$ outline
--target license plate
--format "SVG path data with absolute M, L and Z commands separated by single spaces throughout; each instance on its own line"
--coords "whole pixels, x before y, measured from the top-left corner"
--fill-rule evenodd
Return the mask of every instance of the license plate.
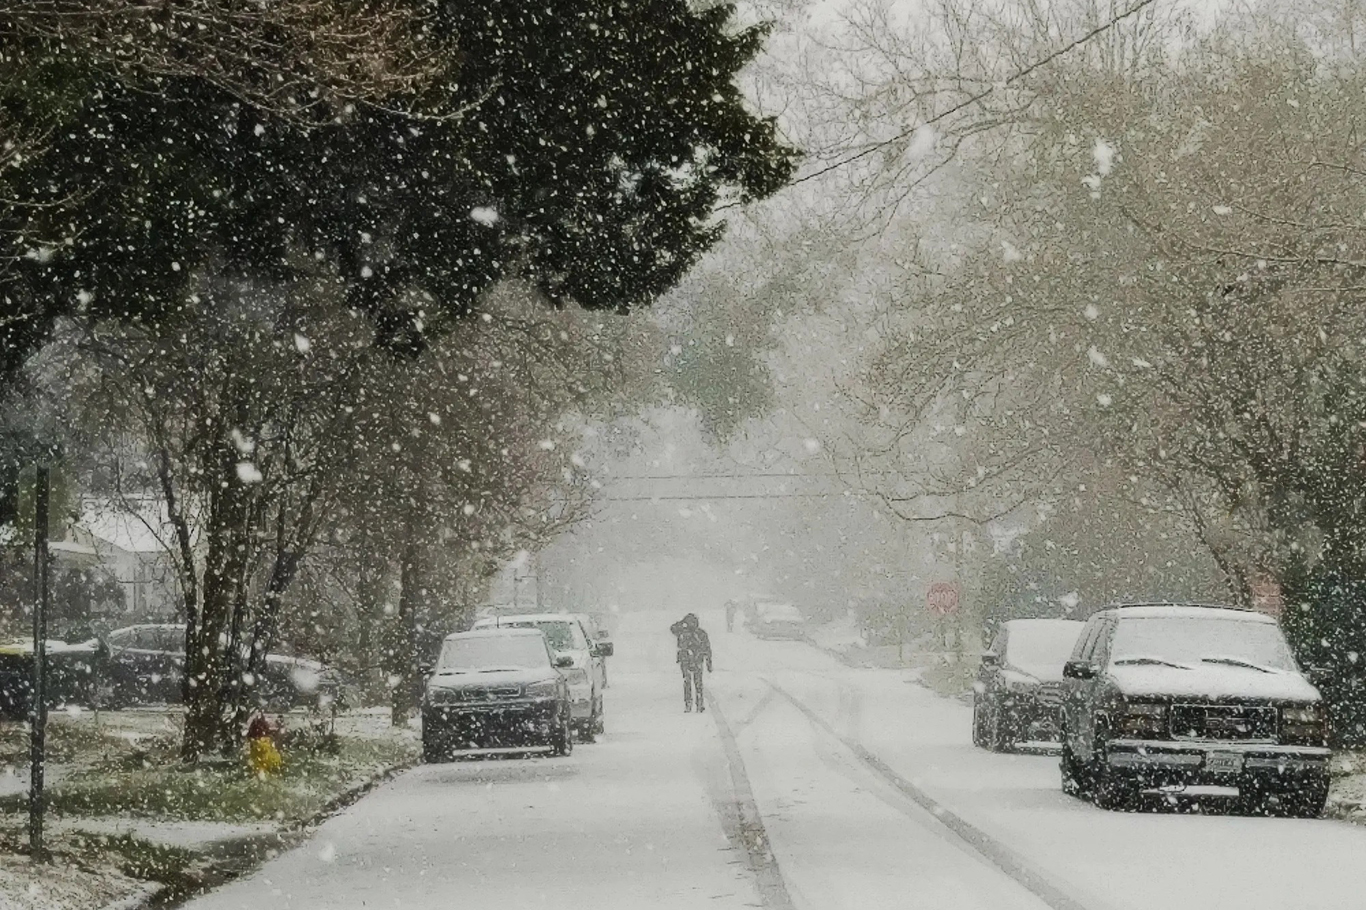
M 1205 761 L 1205 769 L 1211 773 L 1222 774 L 1237 774 L 1242 772 L 1244 762 L 1243 755 L 1236 753 L 1212 752 L 1207 754 Z

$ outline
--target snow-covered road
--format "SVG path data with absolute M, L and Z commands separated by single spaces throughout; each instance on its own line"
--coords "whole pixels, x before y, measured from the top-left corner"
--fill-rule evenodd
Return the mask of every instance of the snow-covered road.
M 932 695 L 896 671 L 852 670 L 805 644 L 759 642 L 706 614 L 718 670 L 708 680 L 717 713 L 684 715 L 667 626 L 672 616 L 641 614 L 623 618 L 613 661 L 607 736 L 598 744 L 578 746 L 570 759 L 490 760 L 421 768 L 402 776 L 322 826 L 307 844 L 274 860 L 254 875 L 190 904 L 196 910 L 385 907 L 405 908 L 587 906 L 598 908 L 860 908 L 1123 910 L 1354 908 L 1366 907 L 1366 831 L 1344 823 L 1163 814 L 1132 815 L 1102 812 L 1060 794 L 1055 757 L 989 754 L 970 747 L 967 708 Z

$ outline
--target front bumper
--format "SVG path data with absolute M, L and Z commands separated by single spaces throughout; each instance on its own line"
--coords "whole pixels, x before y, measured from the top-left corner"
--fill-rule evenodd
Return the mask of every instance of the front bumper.
M 1243 743 L 1208 740 L 1126 740 L 1110 741 L 1106 747 L 1106 762 L 1109 767 L 1134 774 L 1147 786 L 1188 785 L 1235 786 L 1242 790 L 1273 790 L 1328 785 L 1331 750 L 1322 747 L 1292 746 L 1264 743 Z
M 503 748 L 550 745 L 560 722 L 562 708 L 556 699 L 542 699 L 531 701 L 444 705 L 425 704 L 422 708 L 423 740 L 447 750 L 487 748 Z
M 1001 697 L 1000 704 L 1003 712 L 1009 717 L 1013 728 L 1018 736 L 1027 741 L 1044 742 L 1056 742 L 1060 739 L 1061 723 L 1061 706 L 1059 701 L 1030 692 L 1020 693 L 1007 692 Z

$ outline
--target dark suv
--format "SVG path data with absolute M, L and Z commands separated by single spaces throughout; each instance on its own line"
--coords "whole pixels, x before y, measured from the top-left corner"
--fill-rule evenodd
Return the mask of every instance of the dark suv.
M 444 640 L 437 664 L 428 680 L 422 702 L 422 737 L 424 762 L 444 762 L 467 750 L 547 748 L 555 755 L 570 755 L 573 744 L 571 726 L 573 719 L 570 685 L 562 671 L 573 669 L 574 659 L 571 655 L 554 653 L 542 629 L 524 626 L 480 629 L 451 635 Z
M 1326 746 L 1327 718 L 1319 692 L 1300 672 L 1279 626 L 1267 615 L 1227 608 L 1195 606 L 1141 605 L 1105 609 L 1090 618 L 1065 669 L 1061 774 L 1065 792 L 1093 798 L 1103 808 L 1134 809 L 1146 790 L 1176 797 L 1198 786 L 1210 795 L 1236 797 L 1242 810 L 1315 818 L 1321 813 L 1328 794 L 1330 752 Z
M 1011 620 L 1002 624 L 989 648 L 983 655 L 974 689 L 973 714 L 973 744 L 996 751 L 1009 751 L 1023 742 L 1058 741 L 1063 690 L 1063 668 L 1074 648 L 1084 623 L 1075 620 L 1038 618 Z

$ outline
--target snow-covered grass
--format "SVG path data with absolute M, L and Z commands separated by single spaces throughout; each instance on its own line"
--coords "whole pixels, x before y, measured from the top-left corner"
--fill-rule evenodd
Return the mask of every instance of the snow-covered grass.
M 179 763 L 173 749 L 160 748 L 120 757 L 75 771 L 49 790 L 49 804 L 55 813 L 66 816 L 128 816 L 144 818 L 233 822 L 268 820 L 291 823 L 308 819 L 344 791 L 388 768 L 407 763 L 416 757 L 416 744 L 409 738 L 368 738 L 340 736 L 332 749 L 304 741 L 283 747 L 284 772 L 261 780 L 250 773 L 244 761 L 192 767 Z
M 39 864 L 32 862 L 25 852 L 27 844 L 21 831 L 12 830 L 0 835 L 0 906 L 10 910 L 97 910 L 119 901 L 151 893 L 150 880 L 162 881 L 173 875 L 170 864 L 178 863 L 173 850 L 148 851 L 131 838 L 103 839 L 97 843 L 85 837 L 66 837 L 50 842 L 51 862 Z

